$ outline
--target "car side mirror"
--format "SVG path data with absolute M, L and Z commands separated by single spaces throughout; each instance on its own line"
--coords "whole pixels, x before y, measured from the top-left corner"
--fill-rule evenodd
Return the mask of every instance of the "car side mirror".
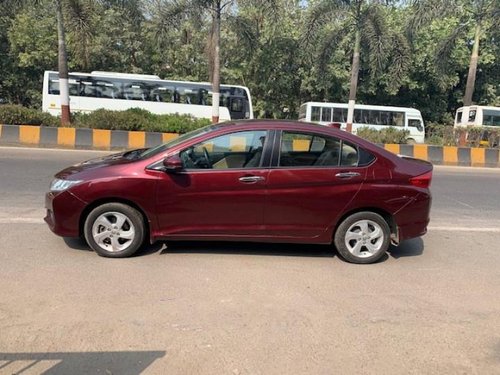
M 417 126 L 417 130 L 420 132 L 424 130 L 423 126 L 420 124 L 418 125 Z
M 183 168 L 183 163 L 181 159 L 178 155 L 174 155 L 166 158 L 163 161 L 163 165 L 166 172 L 171 173 L 175 173 L 181 171 Z

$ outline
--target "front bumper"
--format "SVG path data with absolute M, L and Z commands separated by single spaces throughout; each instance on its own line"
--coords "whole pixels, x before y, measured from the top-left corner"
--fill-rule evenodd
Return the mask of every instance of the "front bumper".
M 86 206 L 86 203 L 78 198 L 70 192 L 66 190 L 61 192 L 48 192 L 45 197 L 45 207 L 47 211 L 44 219 L 51 231 L 60 236 L 67 237 L 78 237 L 80 234 L 80 227 L 79 229 L 81 215 Z

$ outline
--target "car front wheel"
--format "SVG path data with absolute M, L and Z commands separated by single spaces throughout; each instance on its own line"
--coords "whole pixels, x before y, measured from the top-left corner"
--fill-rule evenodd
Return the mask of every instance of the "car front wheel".
M 129 206 L 121 203 L 108 203 L 97 207 L 90 212 L 85 221 L 84 228 L 84 235 L 87 242 L 90 247 L 101 256 L 118 258 L 131 256 L 139 249 L 144 240 L 144 222 L 141 213 Z
M 334 241 L 336 247 L 341 256 L 347 261 L 352 263 L 361 264 L 373 263 L 380 259 L 386 252 L 390 244 L 390 228 L 386 221 L 378 214 L 371 212 L 358 212 L 346 218 L 339 226 L 335 234 Z

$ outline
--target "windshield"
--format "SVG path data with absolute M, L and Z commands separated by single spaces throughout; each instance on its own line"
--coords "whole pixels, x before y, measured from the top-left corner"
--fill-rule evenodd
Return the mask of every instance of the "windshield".
M 140 154 L 139 158 L 146 158 L 150 157 L 167 150 L 187 140 L 209 132 L 219 127 L 221 125 L 208 125 L 208 126 L 198 129 L 192 131 L 184 134 L 168 142 L 146 150 Z

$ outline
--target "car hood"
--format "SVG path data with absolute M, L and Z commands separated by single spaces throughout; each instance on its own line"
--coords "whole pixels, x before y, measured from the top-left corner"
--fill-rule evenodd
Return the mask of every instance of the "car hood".
M 102 170 L 109 169 L 109 167 L 113 167 L 132 163 L 138 160 L 136 156 L 147 149 L 137 149 L 113 154 L 98 158 L 91 159 L 74 165 L 64 169 L 56 174 L 55 177 L 62 179 L 76 180 L 89 177 L 91 175 L 93 177 L 97 177 L 95 172 Z

